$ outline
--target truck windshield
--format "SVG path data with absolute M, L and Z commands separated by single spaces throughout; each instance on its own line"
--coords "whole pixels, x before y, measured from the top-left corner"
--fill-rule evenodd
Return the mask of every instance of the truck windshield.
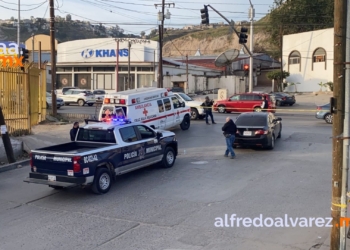
M 179 95 L 186 101 L 193 101 L 193 99 L 187 95 L 183 93 L 178 93 L 178 95 Z
M 78 133 L 77 140 L 78 141 L 100 142 L 105 143 L 116 143 L 115 137 L 113 131 L 107 130 L 101 130 L 85 129 L 81 128 Z

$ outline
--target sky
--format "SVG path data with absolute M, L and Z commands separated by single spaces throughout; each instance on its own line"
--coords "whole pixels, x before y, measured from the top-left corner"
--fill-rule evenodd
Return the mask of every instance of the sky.
M 139 35 L 143 31 L 148 35 L 152 29 L 158 28 L 159 23 L 157 15 L 161 8 L 162 0 L 54 0 L 55 10 L 55 16 L 65 17 L 69 13 L 73 20 L 85 20 L 91 23 L 102 23 L 107 26 L 113 26 L 117 25 L 124 30 L 124 34 L 132 34 Z M 213 7 L 228 19 L 236 22 L 245 20 L 249 21 L 248 12 L 250 5 L 249 0 L 212 0 L 209 2 L 204 2 L 200 0 L 192 0 L 188 1 L 184 0 L 166 0 L 166 5 L 174 2 L 175 6 L 165 7 L 165 14 L 169 8 L 171 19 L 165 19 L 164 28 L 170 27 L 179 28 L 189 25 L 199 25 L 201 20 L 200 13 L 200 9 L 209 4 Z M 42 18 L 49 18 L 49 0 L 0 0 L 0 19 L 9 19 L 13 16 L 16 20 L 18 16 L 18 1 L 20 1 L 20 19 L 28 19 L 32 16 Z M 254 20 L 259 20 L 267 14 L 273 5 L 273 0 L 251 0 L 253 6 L 255 10 L 255 16 Z M 221 17 L 209 8 L 209 17 L 210 23 L 227 22 Z M 160 4 L 156 9 L 155 4 Z

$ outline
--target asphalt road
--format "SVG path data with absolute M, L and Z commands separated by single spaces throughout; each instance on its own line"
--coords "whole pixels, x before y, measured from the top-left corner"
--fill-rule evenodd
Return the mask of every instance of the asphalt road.
M 62 191 L 55 191 L 46 186 L 25 183 L 21 181 L 28 175 L 29 170 L 28 166 L 0 174 L 0 249 L 9 250 L 24 249 L 28 250 L 69 249 L 166 250 L 184 249 L 203 250 L 230 250 L 234 249 L 255 250 L 284 250 L 309 249 L 314 245 L 324 242 L 329 235 L 331 228 L 323 227 L 249 227 L 239 226 L 219 228 L 214 225 L 216 218 L 234 214 L 238 217 L 273 217 L 308 217 L 329 217 L 331 197 L 331 126 L 312 117 L 283 116 L 283 125 L 282 138 L 277 140 L 274 151 L 246 149 L 236 149 L 237 158 L 233 160 L 223 157 L 225 145 L 221 130 L 226 115 L 215 114 L 217 125 L 207 125 L 201 121 L 194 121 L 188 131 L 175 130 L 179 144 L 180 152 L 173 169 L 147 168 L 119 177 L 109 193 L 102 195 L 94 195 L 90 191 L 78 188 Z M 89 107 L 77 109 L 94 109 Z

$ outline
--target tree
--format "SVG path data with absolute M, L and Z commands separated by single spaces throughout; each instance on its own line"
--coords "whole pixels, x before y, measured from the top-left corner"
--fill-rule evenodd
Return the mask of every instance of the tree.
M 315 0 L 311 1 L 307 0 L 274 0 L 274 6 L 270 9 L 270 13 L 266 17 L 267 21 L 265 21 L 264 26 L 266 26 L 265 30 L 269 35 L 269 41 L 275 50 L 273 54 L 274 57 L 280 57 L 280 53 L 282 45 L 281 42 L 281 36 L 291 34 L 334 27 L 334 0 Z
M 146 33 L 144 32 L 146 31 L 142 31 L 140 34 L 142 38 L 144 37 Z
M 277 85 L 279 90 L 282 91 L 284 88 L 283 83 L 283 79 L 286 79 L 289 75 L 290 77 L 290 73 L 286 71 L 283 71 L 283 74 L 281 78 L 281 71 L 279 70 L 275 70 L 267 73 L 267 75 L 266 75 L 268 79 L 277 81 Z

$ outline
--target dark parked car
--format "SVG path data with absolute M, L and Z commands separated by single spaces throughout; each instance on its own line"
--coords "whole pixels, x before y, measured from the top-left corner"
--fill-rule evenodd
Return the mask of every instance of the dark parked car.
M 315 117 L 318 119 L 323 119 L 327 122 L 325 123 L 332 124 L 333 122 L 333 114 L 330 113 L 330 105 L 329 103 L 324 105 L 318 106 L 317 107 L 317 111 Z
M 274 149 L 275 145 L 275 140 L 281 137 L 282 127 L 281 118 L 275 117 L 273 113 L 263 112 L 252 112 L 250 113 L 243 113 L 238 116 L 235 122 L 237 127 L 236 138 L 233 147 L 242 146 L 258 146 L 263 148 Z
M 184 89 L 180 87 L 171 87 L 173 88 L 169 88 L 168 91 L 176 92 L 180 92 L 184 93 Z
M 291 106 L 295 104 L 296 100 L 294 95 L 290 95 L 286 93 L 280 92 L 276 92 L 274 93 L 270 93 L 270 95 L 273 95 L 276 101 L 276 106 L 284 106 L 288 105 Z

